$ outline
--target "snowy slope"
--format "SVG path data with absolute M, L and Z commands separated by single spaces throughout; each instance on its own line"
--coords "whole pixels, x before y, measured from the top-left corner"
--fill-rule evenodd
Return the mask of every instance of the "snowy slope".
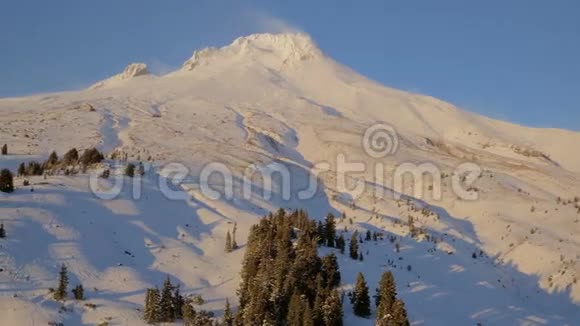
M 344 211 L 354 222 L 343 221 L 339 228 L 379 230 L 402 237 L 399 255 L 388 241 L 362 245 L 369 253 L 363 263 L 340 257 L 345 290 L 353 283 L 357 272 L 363 270 L 372 289 L 385 268 L 393 269 L 412 321 L 418 325 L 458 324 L 531 325 L 554 324 L 573 325 L 579 323 L 580 286 L 573 280 L 580 276 L 580 216 L 573 204 L 561 205 L 556 199 L 580 196 L 580 154 L 573 150 L 580 141 L 580 134 L 564 130 L 528 128 L 468 113 L 434 98 L 384 87 L 329 59 L 306 34 L 257 34 L 237 39 L 226 47 L 197 50 L 179 70 L 163 76 L 151 76 L 144 65 L 130 65 L 125 71 L 85 90 L 0 100 L 0 142 L 9 144 L 10 155 L 0 157 L 0 165 L 14 170 L 21 161 L 45 157 L 53 149 L 62 154 L 71 147 L 86 148 L 95 145 L 106 152 L 123 151 L 133 160 L 151 159 L 153 168 L 146 176 L 142 198 L 133 199 L 130 185 L 115 200 L 101 200 L 89 191 L 87 175 L 38 177 L 32 193 L 17 179 L 18 192 L 8 195 L 0 194 L 0 215 L 10 237 L 0 241 L 0 304 L 12 313 L 0 315 L 0 324 L 31 324 L 61 319 L 67 324 L 94 324 L 110 316 L 113 324 L 138 324 L 145 288 L 161 283 L 167 273 L 181 282 L 186 293 L 203 293 L 209 309 L 219 315 L 226 297 L 234 301 L 243 249 L 224 255 L 225 232 L 238 222 L 238 242 L 243 245 L 250 226 L 265 212 L 279 207 L 306 208 L 315 218 Z M 440 201 L 428 192 L 410 201 L 439 215 L 425 216 L 390 196 L 375 198 L 374 166 L 381 162 L 390 173 L 401 163 L 430 162 L 449 175 L 458 164 L 472 161 L 485 171 L 475 184 L 480 198 L 474 202 L 457 199 L 446 177 Z M 313 198 L 284 200 L 275 179 L 273 198 L 263 199 L 257 186 L 251 199 L 241 198 L 239 181 L 248 165 L 283 164 L 290 169 L 292 194 L 302 190 L 318 162 L 329 162 L 332 171 L 318 175 L 321 185 Z M 82 281 L 90 301 L 99 305 L 95 311 L 78 305 L 72 313 L 58 314 L 59 306 L 47 297 L 47 289 L 54 286 L 59 264 L 69 265 L 73 282 Z M 199 171 L 210 162 L 222 163 L 235 174 L 236 198 L 213 200 L 199 193 Z M 380 121 L 396 127 L 400 146 L 395 154 L 377 160 L 366 154 L 360 142 L 366 128 Z M 185 200 L 170 201 L 157 189 L 158 176 L 169 162 L 181 162 L 192 171 L 181 187 Z M 365 162 L 366 169 L 349 177 L 349 186 L 365 185 L 368 190 L 349 203 L 355 191 L 346 191 L 337 185 L 337 155 L 344 154 L 348 161 Z M 410 214 L 428 231 L 442 239 L 434 251 L 432 242 L 410 239 L 407 228 L 392 221 L 406 223 Z M 347 325 L 365 322 L 351 315 L 350 305 L 345 303 Z M 390 194 L 394 181 L 388 176 L 384 187 Z M 472 253 L 482 251 L 486 254 L 473 260 Z M 395 260 L 397 267 L 386 266 L 389 259 Z

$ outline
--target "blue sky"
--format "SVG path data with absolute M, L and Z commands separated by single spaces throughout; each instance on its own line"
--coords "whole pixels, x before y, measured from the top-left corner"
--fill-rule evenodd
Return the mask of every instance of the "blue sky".
M 238 36 L 265 31 L 301 30 L 310 34 L 324 51 L 336 60 L 385 85 L 430 95 L 449 101 L 465 109 L 493 117 L 533 126 L 554 127 L 580 130 L 580 1 L 573 0 L 449 1 L 355 1 L 178 1 L 115 1 L 111 0 L 89 1 L 67 0 L 51 1 L 0 1 L 0 97 L 82 88 L 117 72 L 130 62 L 147 62 L 152 70 L 161 73 L 176 68 L 191 55 L 192 50 L 210 45 L 219 46 L 227 44 Z

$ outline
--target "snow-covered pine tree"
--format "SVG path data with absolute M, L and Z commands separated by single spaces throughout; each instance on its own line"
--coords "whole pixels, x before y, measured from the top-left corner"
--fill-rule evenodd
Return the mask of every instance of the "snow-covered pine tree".
M 174 318 L 177 319 L 182 319 L 182 308 L 184 304 L 185 301 L 183 297 L 180 292 L 180 287 L 178 284 L 175 288 L 173 295 L 173 306 Z
M 27 175 L 26 171 L 26 167 L 24 162 L 21 162 L 19 166 L 17 171 L 17 175 L 20 176 L 25 176 Z
M 358 272 L 356 281 L 355 288 L 353 292 L 351 301 L 353 306 L 353 310 L 355 315 L 366 318 L 370 316 L 371 312 L 370 309 L 370 305 L 369 290 L 365 280 L 363 274 Z
M 329 289 L 337 287 L 340 283 L 341 279 L 341 275 L 339 270 L 339 266 L 337 261 L 337 257 L 333 254 L 330 254 L 322 258 L 321 274 L 323 278 L 324 282 L 324 286 Z
M 57 288 L 53 295 L 54 299 L 59 301 L 61 300 L 65 300 L 67 296 L 67 289 L 69 281 L 68 278 L 66 265 L 62 264 L 61 267 L 59 274 L 59 283 Z
M 232 239 L 229 231 L 228 229 L 226 236 L 225 248 L 225 252 L 232 252 Z
M 74 297 L 77 300 L 85 300 L 84 293 L 84 289 L 81 283 L 72 290 Z
M 343 326 L 343 314 L 342 305 L 338 291 L 335 289 L 328 294 L 324 303 L 322 307 L 322 319 L 325 326 Z
M 7 193 L 11 193 L 14 191 L 13 176 L 9 169 L 2 169 L 0 172 L 0 191 L 3 192 Z
M 125 175 L 132 178 L 133 177 L 135 176 L 135 168 L 136 170 L 135 164 L 131 163 L 128 163 L 125 168 Z
M 237 222 L 235 222 L 233 227 L 232 236 L 232 250 L 234 250 L 238 249 L 238 245 L 236 241 L 236 240 Z
M 324 229 L 324 233 L 326 244 L 329 247 L 335 247 L 336 229 L 335 219 L 334 215 L 329 213 L 326 218 L 325 220 Z
M 195 321 L 196 317 L 196 312 L 193 306 L 189 303 L 185 303 L 182 307 L 182 317 L 183 325 L 186 326 L 194 326 Z
M 378 312 L 377 315 L 388 313 L 390 313 L 392 306 L 396 299 L 397 294 L 395 281 L 393 275 L 391 271 L 385 271 L 382 275 L 377 288 L 375 298 L 375 303 L 378 308 Z
M 160 319 L 159 303 L 160 299 L 160 294 L 158 288 L 148 288 L 146 294 L 145 304 L 144 311 L 144 315 L 143 317 L 145 322 L 149 324 L 157 323 Z
M 171 283 L 169 276 L 168 275 L 164 282 L 163 287 L 161 291 L 161 297 L 159 303 L 160 321 L 165 322 L 173 322 L 175 319 L 175 313 L 173 305 L 173 291 L 174 287 Z
M 345 248 L 345 240 L 343 234 L 342 234 L 337 238 L 336 242 L 336 246 L 340 251 L 341 254 L 344 254 Z
M 229 299 L 226 298 L 226 302 L 224 311 L 223 324 L 226 326 L 233 326 L 234 318 L 234 316 L 230 306 Z
M 356 233 L 353 233 L 351 237 L 350 242 L 349 248 L 350 256 L 353 259 L 358 259 L 358 242 Z

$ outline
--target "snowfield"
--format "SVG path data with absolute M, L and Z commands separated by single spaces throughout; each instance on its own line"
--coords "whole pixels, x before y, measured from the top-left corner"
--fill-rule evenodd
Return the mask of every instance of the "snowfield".
M 117 170 L 94 191 L 90 185 L 90 171 L 72 176 L 29 177 L 31 186 L 23 186 L 23 178 L 15 178 L 16 192 L 9 194 L 0 193 L 0 219 L 7 231 L 7 238 L 0 240 L 0 325 L 45 325 L 49 322 L 61 322 L 65 325 L 92 325 L 107 321 L 112 325 L 140 325 L 146 288 L 161 284 L 167 275 L 180 284 L 183 294 L 201 294 L 206 302 L 202 307 L 220 316 L 227 298 L 235 305 L 244 245 L 251 225 L 270 210 L 304 208 L 317 220 L 331 213 L 348 218 L 339 220 L 336 230 L 385 232 L 386 240 L 363 242 L 364 261 L 355 261 L 338 253 L 344 291 L 353 287 L 357 272 L 363 271 L 372 293 L 383 271 L 392 270 L 413 325 L 580 325 L 580 210 L 573 197 L 580 196 L 580 134 L 565 130 L 529 128 L 476 115 L 434 98 L 384 87 L 329 59 L 306 34 L 258 34 L 240 38 L 226 47 L 197 50 L 180 70 L 161 76 L 152 76 L 144 64 L 132 64 L 123 72 L 83 90 L 0 100 L 0 145 L 8 143 L 9 155 L 0 156 L 0 167 L 15 170 L 21 161 L 44 160 L 53 149 L 61 155 L 71 148 L 84 149 L 94 146 L 107 153 L 125 153 L 131 162 L 145 161 L 148 170 L 142 180 L 122 177 L 123 162 L 107 159 Z M 433 177 L 426 178 L 421 195 L 416 195 L 408 177 L 401 198 L 397 198 L 395 171 L 402 164 L 433 164 L 442 175 L 441 198 L 433 198 Z M 392 154 L 376 158 L 369 156 L 361 142 L 366 129 L 380 122 L 395 127 L 398 145 Z M 209 198 L 202 190 L 204 166 L 217 162 L 233 173 L 233 197 Z M 56 287 L 59 268 L 63 263 L 68 267 L 71 285 L 84 284 L 86 302 L 66 301 L 66 312 L 49 296 L 49 288 Z M 275 177 L 271 185 L 254 178 L 250 198 L 243 197 L 243 177 L 251 164 L 270 171 L 283 166 L 290 172 L 289 187 L 292 198 L 284 198 L 285 180 Z M 453 189 L 451 179 L 457 166 L 468 161 L 483 170 L 471 187 L 478 200 L 464 200 Z M 190 174 L 171 189 L 178 199 L 169 199 L 161 187 L 174 172 L 171 162 L 188 169 Z M 372 325 L 374 320 L 355 317 L 347 299 L 344 306 L 346 325 Z M 231 253 L 224 253 L 226 232 L 236 224 L 236 239 L 241 248 Z M 346 169 L 339 159 L 364 164 L 364 170 L 347 174 L 346 189 L 340 183 Z M 104 200 L 97 195 L 122 180 L 122 190 L 114 199 Z M 307 199 L 296 198 L 314 174 L 318 186 Z M 212 187 L 223 194 L 229 185 L 215 172 L 209 179 Z M 409 217 L 430 236 L 410 237 L 407 224 Z M 384 179 L 377 180 L 375 166 L 383 167 Z M 386 238 L 397 235 L 400 251 Z M 272 190 L 272 198 L 264 198 L 264 190 Z M 322 162 L 329 168 L 318 173 Z M 85 306 L 87 302 L 96 304 L 96 309 Z M 133 182 L 141 185 L 137 195 Z M 322 253 L 336 250 L 322 247 Z M 365 187 L 361 195 L 355 187 Z M 377 188 L 386 196 L 376 196 Z

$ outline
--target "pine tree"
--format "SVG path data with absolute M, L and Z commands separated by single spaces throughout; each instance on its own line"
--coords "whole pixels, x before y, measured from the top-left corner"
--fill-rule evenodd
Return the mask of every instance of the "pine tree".
M 85 166 L 101 162 L 103 159 L 104 161 L 104 155 L 101 153 L 95 148 L 90 148 L 85 150 L 78 160 L 79 160 L 82 165 Z
M 288 313 L 286 319 L 288 325 L 301 325 L 304 313 L 304 303 L 300 296 L 295 291 L 291 297 L 288 309 Z
M 328 215 L 325 220 L 324 230 L 326 245 L 329 247 L 334 247 L 335 245 L 336 231 L 335 218 L 332 214 L 328 214 Z
M 148 288 L 146 294 L 146 298 L 144 310 L 144 319 L 148 324 L 152 324 L 160 321 L 160 315 L 159 306 L 160 296 L 158 288 Z
M 53 296 L 55 300 L 59 301 L 61 300 L 65 300 L 67 296 L 67 289 L 69 281 L 68 280 L 67 270 L 66 266 L 62 263 L 61 268 L 61 269 L 59 273 L 59 284 Z
M 84 289 L 81 283 L 72 290 L 74 297 L 77 300 L 85 300 L 84 293 Z
M 0 224 L 0 238 L 5 238 L 6 236 L 6 232 L 4 226 L 4 224 Z
M 317 241 L 319 245 L 322 245 L 326 243 L 325 229 L 324 224 L 320 221 L 318 221 L 317 226 Z
M 18 176 L 25 176 L 27 175 L 25 163 L 23 161 L 19 166 L 17 172 Z
M 128 163 L 125 168 L 125 175 L 132 178 L 135 176 L 135 164 L 131 163 Z
M 1 154 L 3 155 L 7 155 L 8 153 L 8 151 L 7 144 L 4 144 L 1 149 Z
M 367 230 L 366 234 L 365 241 L 370 241 L 371 239 L 371 231 L 369 230 Z
M 345 248 L 345 240 L 343 234 L 342 234 L 337 238 L 336 242 L 336 246 L 340 251 L 341 254 L 344 254 Z
M 63 156 L 62 163 L 67 166 L 69 165 L 73 165 L 77 163 L 79 158 L 78 151 L 75 149 L 77 148 L 73 148 L 70 150 Z
M 404 303 L 402 300 L 397 299 L 394 303 L 393 305 L 392 312 L 392 321 L 387 325 L 404 326 L 408 326 L 410 325 Z
M 7 193 L 11 193 L 14 191 L 13 176 L 11 172 L 7 169 L 2 169 L 0 172 L 0 191 L 3 192 Z
M 358 259 L 358 245 L 357 234 L 355 233 L 354 232 L 352 236 L 351 236 L 349 248 L 350 256 L 353 259 Z
M 302 326 L 314 326 L 314 320 L 312 310 L 307 302 L 304 303 L 304 308 L 302 318 Z
M 226 298 L 226 303 L 225 307 L 224 312 L 223 322 L 225 326 L 233 326 L 234 317 L 230 306 L 229 299 Z
M 160 321 L 165 322 L 173 322 L 175 319 L 175 312 L 173 308 L 173 288 L 170 279 L 168 275 L 164 282 L 163 287 L 161 291 L 161 297 L 159 302 L 160 316 Z
M 370 305 L 369 290 L 365 280 L 363 274 L 359 272 L 357 276 L 354 292 L 353 292 L 351 301 L 353 306 L 353 310 L 355 315 L 366 318 L 370 316 L 371 312 L 370 309 Z
M 232 236 L 232 250 L 234 250 L 238 249 L 238 245 L 236 241 L 236 240 L 237 222 L 235 222 L 233 227 Z
M 232 241 L 231 236 L 229 231 L 228 229 L 226 236 L 225 251 L 229 253 L 230 252 L 232 252 Z
M 337 287 L 340 283 L 341 279 L 338 262 L 337 261 L 337 257 L 333 254 L 325 256 L 322 260 L 322 269 L 321 274 L 323 278 L 324 283 L 324 287 L 330 289 Z
M 194 308 L 191 304 L 187 303 L 185 303 L 182 308 L 182 315 L 183 325 L 186 326 L 194 326 L 196 321 L 196 312 Z
M 53 151 L 49 156 L 46 162 L 46 167 L 49 168 L 56 166 L 58 163 L 58 156 L 56 152 L 57 151 Z
M 343 326 L 343 313 L 341 300 L 337 290 L 332 290 L 326 299 L 322 308 L 322 319 L 325 326 Z
M 184 298 L 183 297 L 180 293 L 180 287 L 181 286 L 177 285 L 174 292 L 173 297 L 173 306 L 174 318 L 177 319 L 182 319 L 182 308 L 185 302 Z
M 395 281 L 393 275 L 390 271 L 387 271 L 382 274 L 377 290 L 376 288 L 375 303 L 378 309 L 377 315 L 382 315 L 390 313 L 392 306 L 396 299 L 397 294 Z

